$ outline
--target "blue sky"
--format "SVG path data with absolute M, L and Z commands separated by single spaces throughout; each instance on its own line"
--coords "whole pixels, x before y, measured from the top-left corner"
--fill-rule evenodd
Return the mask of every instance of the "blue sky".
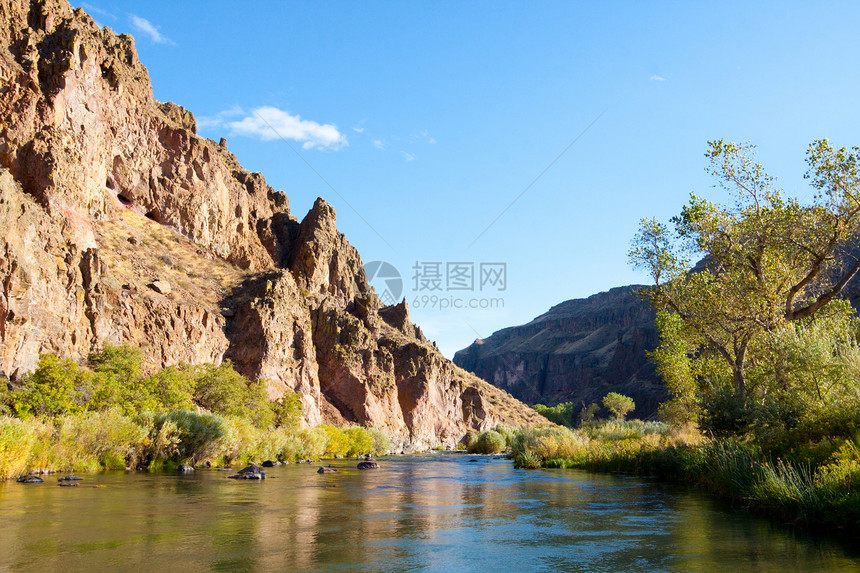
M 838 146 L 860 144 L 860 45 L 856 34 L 860 3 L 744 2 L 366 2 L 284 3 L 246 6 L 231 2 L 93 2 L 83 5 L 100 24 L 135 36 L 141 61 L 149 68 L 156 98 L 176 102 L 196 114 L 201 135 L 217 140 L 222 136 L 247 169 L 262 172 L 272 186 L 286 192 L 300 220 L 320 195 L 338 212 L 338 225 L 366 261 L 388 261 L 400 271 L 413 318 L 447 355 L 500 328 L 527 322 L 556 303 L 648 279 L 628 266 L 626 254 L 641 217 L 671 218 L 693 191 L 716 200 L 724 199 L 704 171 L 706 141 L 721 138 L 758 144 L 760 159 L 790 195 L 811 196 L 803 179 L 805 147 L 815 138 L 826 137 Z M 480 263 L 506 263 L 506 289 L 490 281 L 480 290 Z M 423 280 L 438 262 L 443 290 L 414 289 L 416 261 Z M 475 291 L 447 289 L 462 285 L 470 264 L 475 272 Z M 439 309 L 455 303 L 495 308 Z

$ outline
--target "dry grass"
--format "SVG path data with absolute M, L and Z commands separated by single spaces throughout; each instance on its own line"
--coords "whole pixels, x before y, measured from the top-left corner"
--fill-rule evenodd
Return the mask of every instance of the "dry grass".
M 200 250 L 198 246 L 180 234 L 131 210 L 117 208 L 116 215 L 110 219 L 96 222 L 94 226 L 102 260 L 106 263 L 110 273 L 120 284 L 127 284 L 143 290 L 149 282 L 158 279 L 169 281 L 173 290 L 169 297 L 179 300 L 186 299 L 202 305 L 215 305 L 232 289 L 247 277 L 248 273 L 225 261 Z M 136 245 L 128 241 L 130 237 L 136 238 Z

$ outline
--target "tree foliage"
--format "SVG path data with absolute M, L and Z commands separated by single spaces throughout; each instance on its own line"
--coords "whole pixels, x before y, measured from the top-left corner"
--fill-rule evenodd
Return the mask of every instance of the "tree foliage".
M 602 400 L 603 404 L 612 414 L 616 420 L 624 420 L 627 414 L 635 408 L 635 404 L 632 398 L 615 392 L 609 392 Z
M 292 427 L 298 425 L 301 415 L 301 404 L 298 394 L 288 391 L 277 401 L 270 400 L 266 394 L 265 381 L 251 381 L 235 371 L 229 361 L 218 365 L 173 365 L 143 378 L 143 360 L 140 350 L 127 346 L 105 346 L 104 350 L 91 354 L 88 369 L 71 360 L 62 360 L 50 354 L 41 354 L 38 368 L 23 379 L 17 389 L 0 396 L 3 401 L 9 403 L 18 416 L 40 416 L 55 417 L 87 411 L 104 411 L 116 407 L 126 415 L 148 412 L 202 409 L 212 413 L 248 419 L 257 427 L 283 426 Z
M 847 344 L 832 329 L 811 326 L 827 319 L 847 332 L 850 322 L 845 305 L 837 302 L 837 297 L 860 268 L 856 247 L 860 225 L 860 177 L 858 148 L 835 149 L 825 140 L 814 141 L 806 153 L 807 173 L 815 195 L 808 204 L 784 196 L 774 181 L 754 159 L 754 146 L 720 141 L 709 142 L 707 169 L 733 200 L 728 207 L 693 195 L 670 227 L 653 219 L 643 219 L 630 251 L 631 264 L 647 270 L 655 283 L 650 295 L 657 309 L 661 343 L 653 357 L 676 402 L 664 411 L 685 412 L 694 419 L 702 409 L 721 412 L 725 419 L 710 421 L 730 432 L 730 427 L 747 425 L 750 411 L 786 403 L 798 387 L 827 390 L 813 381 L 836 371 L 823 363 Z M 693 256 L 701 261 L 691 270 Z

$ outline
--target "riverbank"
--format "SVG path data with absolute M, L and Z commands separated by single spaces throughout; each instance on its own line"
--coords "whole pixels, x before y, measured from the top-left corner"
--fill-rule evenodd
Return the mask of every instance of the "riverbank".
M 312 428 L 278 427 L 261 430 L 246 419 L 200 411 L 184 410 L 126 415 L 117 407 L 101 411 L 70 414 L 54 418 L 18 418 L 0 415 L 0 479 L 9 479 L 33 473 L 75 472 L 117 469 L 169 469 L 183 463 L 219 466 L 268 460 L 288 461 L 386 454 L 392 447 L 386 435 L 375 429 L 356 426 L 344 428 L 323 425 Z
M 847 440 L 823 463 L 792 461 L 772 457 L 752 444 L 734 440 L 706 440 L 690 428 L 679 429 L 657 422 L 634 421 L 624 422 L 613 421 L 591 424 L 575 430 L 560 427 L 523 430 L 518 433 L 511 446 L 515 464 L 523 468 L 579 468 L 597 472 L 617 472 L 656 476 L 666 480 L 690 483 L 752 511 L 767 513 L 786 523 L 808 527 L 823 527 L 851 531 L 860 530 L 860 448 L 854 440 Z

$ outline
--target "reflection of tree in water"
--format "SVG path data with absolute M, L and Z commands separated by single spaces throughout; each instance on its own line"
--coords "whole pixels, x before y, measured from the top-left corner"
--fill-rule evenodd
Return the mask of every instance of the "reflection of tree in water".
M 856 548 L 850 551 L 827 538 L 804 537 L 765 519 L 731 511 L 696 490 L 636 477 L 592 474 L 577 470 L 513 470 L 510 462 L 466 455 L 384 458 L 381 469 L 360 472 L 354 460 L 337 462 L 340 472 L 319 476 L 316 465 L 295 465 L 271 469 L 265 482 L 228 481 L 224 472 L 200 470 L 191 475 L 131 473 L 85 474 L 84 486 L 73 489 L 0 483 L 4 519 L 0 521 L 0 570 L 28 570 L 34 562 L 46 570 L 184 570 L 327 571 L 345 567 L 389 571 L 420 568 L 439 570 L 485 570 L 489 568 L 564 570 L 860 570 Z M 87 487 L 102 482 L 106 489 Z

